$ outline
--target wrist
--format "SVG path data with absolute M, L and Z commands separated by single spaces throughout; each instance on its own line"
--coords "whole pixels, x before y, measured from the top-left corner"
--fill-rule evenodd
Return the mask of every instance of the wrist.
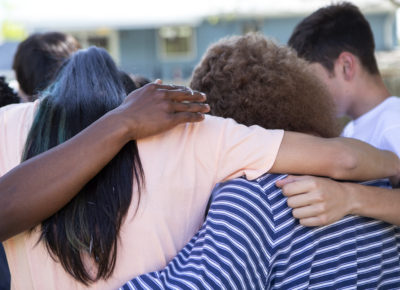
M 131 129 L 131 124 L 125 120 L 125 118 L 115 110 L 109 112 L 102 117 L 100 121 L 102 122 L 101 126 L 104 133 L 111 136 L 113 140 L 124 145 L 135 138 L 134 137 L 131 133 L 135 131 Z
M 359 192 L 357 189 L 357 185 L 352 183 L 343 183 L 344 189 L 347 194 L 349 198 L 348 207 L 348 213 L 354 215 L 361 215 L 362 203 L 362 198 L 361 200 L 359 196 Z

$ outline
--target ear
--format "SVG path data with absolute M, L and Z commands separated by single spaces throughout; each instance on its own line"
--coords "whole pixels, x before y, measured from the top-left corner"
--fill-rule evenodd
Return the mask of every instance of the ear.
M 344 51 L 339 55 L 336 63 L 339 65 L 339 71 L 342 75 L 344 79 L 344 80 L 349 81 L 353 80 L 357 70 L 357 67 L 358 63 L 356 57 L 352 53 Z

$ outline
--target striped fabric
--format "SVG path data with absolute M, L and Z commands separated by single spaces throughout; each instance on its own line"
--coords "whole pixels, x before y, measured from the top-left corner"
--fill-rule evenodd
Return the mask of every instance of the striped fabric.
M 355 216 L 348 216 L 329 226 L 311 228 L 302 226 L 293 217 L 281 190 L 275 186 L 275 182 L 285 176 L 267 174 L 255 181 L 250 181 L 240 178 L 225 183 L 215 192 L 208 216 L 201 229 L 177 256 L 161 271 L 142 275 L 125 284 L 121 289 L 400 289 L 400 235 L 398 227 L 372 219 Z M 376 181 L 368 185 L 383 186 L 390 186 L 384 181 Z

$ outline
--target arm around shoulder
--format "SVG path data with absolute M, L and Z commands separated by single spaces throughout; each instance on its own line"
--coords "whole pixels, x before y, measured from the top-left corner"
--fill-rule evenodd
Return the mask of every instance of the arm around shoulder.
M 53 214 L 71 200 L 91 178 L 95 176 L 119 151 L 129 140 L 150 136 L 169 129 L 182 122 L 194 122 L 203 120 L 203 114 L 209 110 L 208 105 L 197 103 L 205 101 L 205 96 L 197 92 L 193 93 L 173 87 L 151 84 L 131 93 L 122 105 L 105 115 L 74 137 L 52 149 L 22 163 L 0 178 L 0 240 L 3 241 L 20 232 L 35 226 L 43 220 Z M 180 103 L 183 101 L 188 101 L 194 103 Z
M 335 179 L 350 180 L 367 180 L 399 175 L 400 173 L 400 159 L 393 153 L 388 151 L 380 150 L 359 140 L 348 138 L 322 138 L 300 133 L 290 132 L 286 131 L 283 138 L 277 157 L 273 166 L 270 172 L 277 173 L 308 174 L 312 175 L 327 176 Z

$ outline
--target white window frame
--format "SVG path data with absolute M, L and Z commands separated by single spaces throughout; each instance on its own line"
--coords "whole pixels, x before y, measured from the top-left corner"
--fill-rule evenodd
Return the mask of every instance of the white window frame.
M 156 41 L 158 49 L 157 50 L 159 59 L 163 61 L 189 61 L 193 60 L 196 56 L 197 48 L 197 42 L 196 31 L 195 27 L 188 25 L 177 25 L 173 26 L 168 26 L 172 28 L 185 27 L 189 27 L 191 30 L 191 38 L 189 41 L 190 51 L 186 53 L 176 53 L 168 55 L 166 52 L 166 49 L 165 44 L 160 35 L 160 31 L 162 28 L 157 29 L 156 32 Z

